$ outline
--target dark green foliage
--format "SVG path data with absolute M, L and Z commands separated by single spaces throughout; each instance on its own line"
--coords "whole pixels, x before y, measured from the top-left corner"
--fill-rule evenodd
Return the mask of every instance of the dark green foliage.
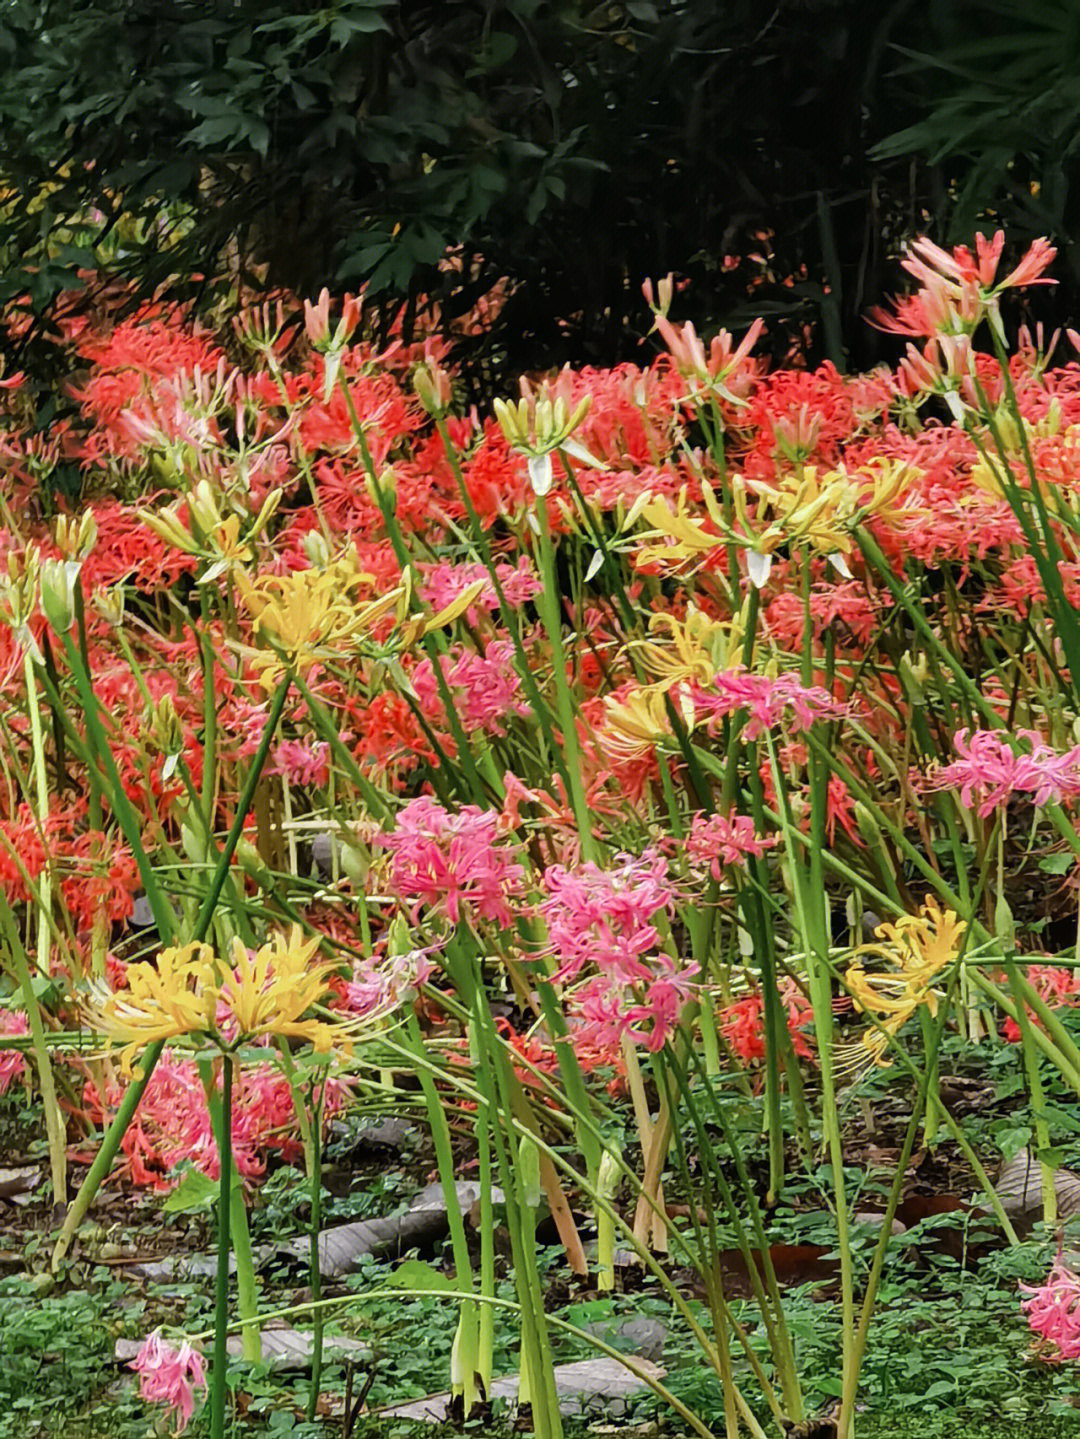
M 504 276 L 510 293 L 496 336 L 464 343 L 464 358 L 517 370 L 570 360 L 606 363 L 636 356 L 645 321 L 640 280 L 672 269 L 694 281 L 683 308 L 704 329 L 766 315 L 777 355 L 808 337 L 815 352 L 866 366 L 882 342 L 861 317 L 895 283 L 894 256 L 904 235 L 970 221 L 1009 189 L 1019 230 L 1064 226 L 1072 212 L 1068 179 L 1078 132 L 1076 7 L 1061 2 L 896 0 L 873 9 L 853 0 L 609 0 L 74 0 L 10 0 L 0 11 L 0 169 L 13 191 L 0 219 L 1 299 L 29 292 L 39 313 L 101 258 L 138 279 L 145 293 L 163 281 L 201 297 L 244 278 L 306 294 L 368 282 L 370 295 L 398 297 L 407 329 L 420 295 L 437 298 L 448 323 Z M 924 48 L 938 57 L 909 69 L 901 57 Z M 461 255 L 461 271 L 439 265 L 450 247 Z M 1027 172 L 1042 178 L 1033 198 Z

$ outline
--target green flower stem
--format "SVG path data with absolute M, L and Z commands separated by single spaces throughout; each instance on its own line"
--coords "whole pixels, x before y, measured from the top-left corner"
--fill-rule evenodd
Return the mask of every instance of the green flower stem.
M 581 843 L 582 858 L 587 861 L 596 859 L 596 849 L 591 820 L 582 783 L 582 761 L 576 727 L 576 712 L 566 674 L 566 656 L 563 642 L 561 608 L 547 499 L 539 496 L 535 510 L 539 518 L 542 591 L 539 597 L 541 613 L 552 651 L 553 674 L 558 715 L 569 783 L 569 795 Z
M 234 1158 L 231 1162 L 232 1173 L 230 1195 L 230 1231 L 232 1250 L 236 1258 L 238 1308 L 242 1323 L 242 1344 L 244 1359 L 258 1364 L 262 1357 L 258 1312 L 258 1297 L 247 1212 L 239 1174 Z M 215 1080 L 212 1059 L 200 1057 L 197 1061 L 216 1144 L 221 1155 L 224 1133 L 223 1101 Z
M 476 1016 L 481 1029 L 478 1051 L 482 1088 L 497 1095 L 503 1123 L 491 1126 L 505 1195 L 515 1280 L 520 1305 L 523 1379 L 526 1375 L 536 1439 L 562 1439 L 562 1424 L 554 1378 L 550 1342 L 537 1266 L 534 1235 L 535 1216 L 530 1204 L 531 1196 L 521 1193 L 521 1166 L 511 1152 L 523 1139 L 540 1150 L 540 1140 L 513 1116 L 512 1071 L 506 1060 L 505 1048 L 499 1045 L 487 1000 L 477 984 Z
M 4 895 L 0 893 L 0 926 L 3 930 L 26 1012 L 45 1116 L 49 1150 L 54 1204 L 64 1204 L 66 1196 L 66 1128 L 57 1100 L 54 1076 L 49 1054 L 47 1039 L 28 958 L 20 937 L 14 915 Z
M 165 1041 L 155 1041 L 142 1052 L 138 1075 L 126 1089 L 113 1120 L 102 1139 L 98 1152 L 68 1209 L 50 1261 L 54 1270 L 62 1262 L 101 1184 L 107 1176 L 154 1069 L 165 1048 Z M 192 928 L 192 942 L 202 942 L 206 939 L 253 796 L 287 698 L 292 678 L 286 675 L 273 696 L 269 716 L 239 798 L 234 819 Z M 142 874 L 145 863 L 158 902 L 152 906 L 162 943 L 172 942 L 174 921 L 173 912 L 161 893 L 140 843 L 137 823 L 131 835 L 124 829 Z M 105 748 L 104 755 L 114 775 L 117 795 L 113 797 L 114 809 L 121 818 L 120 797 L 128 804 L 111 753 Z M 90 712 L 96 702 L 91 689 L 87 703 L 87 724 L 97 717 Z
M 926 1105 L 931 1085 L 936 1083 L 937 1057 L 950 1005 L 949 1001 L 958 984 L 968 931 L 965 935 L 950 974 L 945 1003 L 941 1004 L 927 1036 L 927 1060 L 920 1079 L 915 1102 L 897 1162 L 896 1172 L 888 1194 L 880 1235 L 874 1253 L 861 1307 L 858 1326 L 854 1339 L 852 1368 L 845 1378 L 837 1427 L 838 1435 L 853 1431 L 853 1416 L 858 1382 L 886 1254 L 892 1235 L 892 1228 L 918 1131 L 921 1116 Z
M 146 897 L 162 942 L 167 945 L 174 937 L 175 918 L 159 884 L 152 864 L 142 842 L 142 829 L 139 818 L 128 798 L 114 758 L 107 743 L 101 717 L 101 708 L 94 691 L 90 675 L 70 634 L 66 632 L 62 637 L 68 662 L 83 710 L 89 748 L 102 765 L 108 784 L 108 799 L 135 860 Z
M 792 881 L 795 916 L 802 931 L 804 954 L 807 962 L 821 1077 L 821 1121 L 832 1173 L 841 1275 L 842 1348 L 842 1379 L 845 1393 L 857 1378 L 854 1347 L 854 1282 L 848 1208 L 843 1166 L 843 1148 L 832 1063 L 834 1033 L 831 976 L 828 965 L 828 938 L 823 908 L 825 896 L 822 868 L 824 810 L 820 768 L 811 778 L 812 829 L 808 867 L 801 859 L 791 837 L 795 828 L 785 785 L 771 736 L 766 739 L 775 790 L 780 802 L 784 842 Z M 850 1418 L 845 1429 L 838 1429 L 838 1439 L 850 1439 L 852 1431 Z
M 1049 1230 L 1057 1222 L 1057 1200 L 1053 1168 L 1042 1156 L 1050 1146 L 1049 1126 L 1045 1114 L 1045 1097 L 1039 1069 L 1038 1056 L 1032 1037 L 1033 1028 L 1018 980 L 1019 976 L 1014 964 L 1008 970 L 1008 977 L 1018 1018 L 1025 1071 L 1027 1078 L 1038 1151 L 1043 1199 L 1043 1220 Z
M 225 1054 L 222 1060 L 221 1125 L 219 1144 L 220 1178 L 218 1209 L 218 1235 L 214 1338 L 210 1401 L 210 1439 L 225 1439 L 225 1398 L 228 1355 L 227 1344 L 229 1321 L 229 1275 L 231 1196 L 233 1171 L 231 1136 L 232 1100 L 232 1056 Z
M 712 1368 L 720 1375 L 721 1368 L 714 1344 L 679 1288 L 649 1250 L 638 1247 L 631 1226 L 620 1213 L 609 1205 L 612 1221 L 625 1242 L 634 1249 L 643 1265 L 652 1275 L 688 1328 Z M 414 1056 L 411 1051 L 402 1049 L 402 1056 L 446 1079 L 474 1105 L 486 1102 L 484 1093 L 460 1076 L 447 1076 L 425 1056 Z M 556 1168 L 578 1185 L 582 1178 L 563 1154 L 547 1145 L 534 1134 L 538 1146 Z M 493 1055 L 506 1046 L 493 1031 L 485 1031 L 485 1043 L 478 1047 L 478 1077 L 487 1071 L 487 1043 Z M 564 1098 L 539 1070 L 531 1070 L 532 1078 L 553 1103 Z M 669 1231 L 688 1264 L 700 1263 L 678 1229 Z M 752 1365 L 760 1368 L 744 1330 L 732 1317 L 730 1321 Z M 505 1175 L 505 1147 L 502 1136 L 504 1125 L 494 1125 L 492 1131 L 501 1169 Z M 624 1178 L 640 1190 L 641 1181 L 622 1155 L 617 1153 L 616 1158 Z M 602 1146 L 603 1138 L 589 1114 L 582 1118 L 582 1125 L 592 1130 L 596 1143 Z M 525 1127 L 519 1119 L 510 1117 L 509 1126 L 514 1134 L 525 1133 Z M 605 1202 L 587 1185 L 585 1189 L 594 1205 Z M 547 1323 L 564 1330 L 566 1324 L 548 1316 Z M 768 1383 L 765 1379 L 763 1392 L 768 1393 Z M 745 1402 L 740 1399 L 740 1413 Z
M 607 1357 L 617 1361 L 674 1410 L 701 1439 L 716 1439 L 714 1433 L 680 1400 L 631 1356 L 612 1347 L 593 1333 L 552 1315 L 547 1317 L 547 1323 L 553 1328 L 586 1343 Z M 308 1313 L 317 1307 L 324 1311 L 369 1300 L 434 1298 L 460 1301 L 470 1297 L 463 1292 L 453 1288 L 414 1290 L 396 1288 L 392 1289 L 373 1289 L 362 1294 L 352 1293 L 321 1300 L 317 1306 L 309 1300 L 272 1311 L 263 1316 L 267 1320 L 289 1319 Z M 491 1296 L 481 1301 L 487 1306 L 510 1313 L 521 1312 L 518 1301 Z M 768 1439 L 764 1432 L 747 1410 L 743 1416 L 754 1439 Z M 198 1343 L 213 1337 L 214 1331 L 207 1330 L 190 1336 L 190 1342 Z
M 257 1364 L 262 1358 L 261 1334 L 258 1313 L 258 1293 L 246 1204 L 235 1161 L 232 1161 L 233 1182 L 230 1203 L 231 1220 L 230 1225 L 232 1251 L 236 1258 L 238 1311 L 243 1322 L 241 1331 L 244 1359 Z
M 34 1007 L 41 1040 L 35 1040 L 35 1051 L 46 1121 L 54 1204 L 63 1205 L 67 1197 L 67 1166 L 65 1125 L 57 1105 L 54 1080 L 45 1042 L 40 1011 L 35 1002 Z M 44 834 L 49 808 L 49 791 L 41 716 L 33 659 L 28 651 L 24 654 L 24 673 L 28 712 L 30 720 L 37 817 Z M 37 899 L 37 946 L 35 964 L 38 974 L 50 975 L 52 883 L 50 865 L 47 859 L 40 881 Z M 25 984 L 20 974 L 24 995 L 32 994 L 32 985 Z M 21 963 L 27 963 L 24 952 Z
M 464 1223 L 457 1195 L 450 1130 L 434 1079 L 429 1069 L 417 1065 L 416 1070 L 427 1108 L 439 1175 L 445 1198 L 457 1281 L 473 1293 L 473 1278 Z M 458 1336 L 455 1344 L 460 1370 L 460 1384 L 452 1379 L 452 1389 L 455 1394 L 461 1392 L 466 1417 L 475 1401 L 475 1381 L 478 1336 L 475 1304 L 471 1298 L 462 1302 Z M 419 1056 L 423 1057 L 423 1041 L 415 1015 L 410 1012 L 404 1026 L 409 1046 Z
M 322 1113 L 325 1095 L 325 1078 L 318 1090 L 318 1098 L 312 1095 L 312 1122 L 310 1130 L 312 1161 L 309 1172 L 311 1214 L 310 1221 L 310 1282 L 313 1300 L 317 1301 L 322 1297 L 319 1243 L 322 1215 L 321 1201 L 322 1191 Z M 314 1421 L 321 1385 L 324 1343 L 322 1311 L 315 1310 L 313 1318 L 311 1387 L 309 1393 L 306 1415 L 309 1424 Z
M 318 1107 L 313 1102 L 310 1116 L 287 1038 L 278 1036 L 276 1045 L 282 1069 L 288 1083 L 303 1146 L 310 1194 L 311 1216 L 309 1231 L 309 1285 L 316 1307 L 322 1296 L 321 1282 L 322 1277 L 319 1259 L 319 1239 L 321 1228 L 322 1168 L 321 1159 L 322 1109 L 325 1093 L 325 1081 L 321 1087 Z M 318 1399 L 323 1357 L 323 1313 L 319 1306 L 313 1309 L 313 1346 L 312 1377 L 307 1408 L 307 1422 L 313 1421 Z
M 492 1193 L 491 1114 L 489 1104 L 477 1106 L 475 1126 L 478 1155 L 478 1180 L 480 1188 L 480 1301 L 476 1369 L 484 1400 L 489 1396 L 493 1374 L 494 1332 L 495 1309 L 483 1301 L 495 1294 L 495 1272 L 494 1219 Z M 477 1062 L 478 1038 L 476 1025 L 468 1025 L 469 1042 L 474 1066 Z

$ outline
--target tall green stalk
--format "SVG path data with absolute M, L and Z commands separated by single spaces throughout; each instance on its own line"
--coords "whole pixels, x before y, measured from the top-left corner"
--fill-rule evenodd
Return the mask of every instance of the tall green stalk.
M 66 1193 L 66 1128 L 58 1103 L 47 1038 L 29 961 L 19 934 L 14 915 L 5 897 L 0 893 L 0 924 L 6 940 L 27 1018 L 44 1111 L 49 1148 L 54 1204 L 63 1204 Z
M 218 1236 L 215 1305 L 214 1343 L 210 1397 L 210 1439 L 225 1439 L 226 1378 L 228 1357 L 227 1346 L 229 1319 L 229 1269 L 231 1218 L 231 1196 L 233 1172 L 231 1135 L 232 1121 L 232 1057 L 227 1054 L 222 1058 L 221 1133 L 219 1144 L 220 1177 L 218 1205 Z
M 536 511 L 539 521 L 539 529 L 542 590 L 539 597 L 539 606 L 551 649 L 557 710 L 566 762 L 570 790 L 569 797 L 580 839 L 582 856 L 588 861 L 596 858 L 596 849 L 591 816 L 587 805 L 582 779 L 582 760 L 577 733 L 575 708 L 566 673 L 566 656 L 563 642 L 561 600 L 552 541 L 547 498 L 542 496 L 537 499 Z

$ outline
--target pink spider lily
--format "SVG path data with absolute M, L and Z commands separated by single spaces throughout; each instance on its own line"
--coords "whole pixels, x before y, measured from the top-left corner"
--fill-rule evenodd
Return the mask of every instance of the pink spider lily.
M 1030 753 L 1016 752 L 1007 737 L 996 731 L 970 731 L 966 728 L 957 732 L 952 743 L 960 759 L 936 769 L 923 786 L 933 790 L 959 789 L 960 803 L 967 808 L 976 808 L 980 817 L 986 817 L 1018 795 L 1028 796 L 1037 807 L 1080 795 L 1080 745 L 1062 754 L 1052 749 L 1036 731 L 1019 731 L 1016 738 L 1029 744 Z
M 847 707 L 836 701 L 821 687 L 803 685 L 796 675 L 789 673 L 772 676 L 754 674 L 738 669 L 717 673 L 711 691 L 695 688 L 693 694 L 695 708 L 714 721 L 742 710 L 748 713 L 743 737 L 749 741 L 774 728 L 790 712 L 796 728 L 807 729 L 817 720 L 839 718 L 847 713 Z
M 22 1052 L 16 1049 L 0 1050 L 0 1095 L 4 1094 L 14 1080 L 25 1071 L 25 1058 Z M 28 1016 L 21 1012 L 14 1012 L 0 1009 L 0 1035 L 19 1036 L 29 1034 Z
M 510 901 L 521 892 L 524 871 L 506 844 L 499 844 L 500 818 L 498 811 L 484 811 L 471 804 L 453 814 L 427 795 L 411 801 L 399 812 L 395 830 L 377 837 L 377 843 L 391 853 L 388 881 L 390 890 L 404 900 L 413 901 L 414 917 L 425 905 L 434 913 L 442 913 L 455 925 L 463 918 L 477 918 L 508 927 L 515 917 Z
M 692 817 L 690 831 L 684 842 L 684 853 L 692 866 L 707 870 L 717 882 L 723 878 L 723 866 L 744 866 L 748 857 L 760 858 L 770 848 L 779 843 L 779 836 L 760 836 L 756 833 L 753 822 L 747 815 L 697 814 Z
M 131 1365 L 140 1376 L 140 1394 L 147 1402 L 164 1404 L 173 1411 L 176 1419 L 176 1435 L 184 1432 L 194 1413 L 195 1390 L 206 1389 L 205 1359 L 184 1340 L 178 1349 L 164 1339 L 158 1329 L 148 1336 Z
M 1021 1308 L 1027 1316 L 1030 1328 L 1039 1339 L 1039 1356 L 1051 1363 L 1080 1358 L 1080 1277 L 1064 1263 L 1060 1249 L 1046 1282 L 1041 1286 L 1019 1285 L 1021 1291 L 1030 1297 L 1021 1302 Z

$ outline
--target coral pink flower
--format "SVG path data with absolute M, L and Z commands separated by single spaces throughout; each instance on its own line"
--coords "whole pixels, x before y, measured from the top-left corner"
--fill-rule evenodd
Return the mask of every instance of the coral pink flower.
M 282 740 L 275 746 L 272 765 L 267 767 L 267 773 L 281 774 L 291 786 L 312 786 L 325 784 L 329 777 L 329 743 L 324 741 L 305 742 L 297 740 Z
M 746 815 L 727 816 L 720 814 L 707 816 L 699 812 L 692 817 L 690 832 L 683 843 L 687 859 L 692 865 L 707 869 L 715 880 L 722 880 L 722 866 L 742 866 L 748 856 L 759 858 L 771 847 L 778 843 L 779 836 L 760 837 L 756 834 L 752 820 Z
M 419 565 L 423 578 L 423 598 L 437 612 L 447 606 L 479 579 L 487 582 L 465 614 L 468 622 L 474 626 L 478 623 L 479 607 L 495 612 L 499 606 L 498 596 L 486 565 L 480 563 L 450 564 Z M 497 562 L 494 568 L 507 605 L 518 608 L 541 591 L 542 585 L 528 556 L 522 555 L 515 566 L 504 562 Z
M 1019 1285 L 1021 1291 L 1031 1297 L 1021 1302 L 1021 1309 L 1027 1314 L 1029 1326 L 1042 1342 L 1042 1357 L 1051 1362 L 1080 1358 L 1080 1276 L 1066 1266 L 1060 1250 L 1045 1284 L 1041 1286 Z
M 641 956 L 657 948 L 660 936 L 653 919 L 660 913 L 674 913 L 675 893 L 667 875 L 667 863 L 661 854 L 651 850 L 639 858 L 619 854 L 605 870 L 589 861 L 572 870 L 558 865 L 549 867 L 542 880 L 547 896 L 536 908 L 548 929 L 548 950 L 559 962 L 554 978 L 559 981 L 575 978 L 590 964 L 625 981 L 647 977 L 648 970 L 641 964 Z
M 966 728 L 957 732 L 952 743 L 960 759 L 939 768 L 923 783 L 930 790 L 960 789 L 960 803 L 969 808 L 976 807 L 980 817 L 985 817 L 1017 795 L 1029 795 L 1036 806 L 1041 806 L 1080 794 L 1080 745 L 1062 754 L 1052 749 L 1036 731 L 1018 731 L 1016 738 L 1029 744 L 1030 753 L 1015 752 L 1008 738 L 999 731 L 970 731 Z
M 483 656 L 463 646 L 455 646 L 450 653 L 439 657 L 439 662 L 456 711 L 467 733 L 478 732 L 498 736 L 506 734 L 505 721 L 513 715 L 529 715 L 529 708 L 520 698 L 521 682 L 513 663 L 513 644 L 509 639 L 489 642 Z M 446 718 L 432 661 L 424 658 L 410 676 L 424 714 L 435 722 L 444 723 Z
M 464 917 L 484 919 L 507 927 L 515 916 L 510 901 L 521 893 L 524 871 L 507 846 L 498 844 L 500 819 L 499 811 L 484 811 L 470 804 L 454 814 L 426 795 L 409 802 L 399 813 L 395 831 L 377 836 L 376 842 L 391 852 L 389 887 L 400 898 L 414 901 L 414 917 L 424 905 L 456 924 Z
M 346 1011 L 353 1017 L 369 1017 L 392 1011 L 429 979 L 437 968 L 430 958 L 437 945 L 397 955 L 374 955 L 356 962 L 351 979 L 335 985 L 341 1000 L 335 1007 Z
M 583 983 L 567 995 L 568 1014 L 579 1023 L 572 1027 L 575 1040 L 602 1049 L 626 1037 L 659 1051 L 673 1032 L 683 1007 L 692 998 L 699 966 L 691 961 L 677 962 L 661 948 L 658 917 L 674 913 L 675 892 L 667 874 L 667 862 L 660 853 L 652 849 L 638 858 L 619 854 L 606 870 L 588 861 L 574 869 L 551 865 L 543 877 L 547 896 L 536 908 L 548 927 L 547 951 L 559 962 L 554 978 L 558 981 L 576 980 L 589 971 Z
M 974 256 L 967 246 L 958 246 L 950 253 L 923 236 L 909 244 L 902 266 L 923 286 L 915 295 L 895 300 L 893 314 L 878 308 L 872 312 L 873 322 L 880 328 L 914 336 L 970 333 L 987 313 L 998 325 L 997 299 L 1004 290 L 1036 283 L 1057 283 L 1044 274 L 1057 252 L 1045 238 L 1035 240 L 1017 265 L 1000 281 L 996 277 L 1005 237 L 999 230 L 991 241 L 978 233 Z
M 140 1375 L 140 1394 L 148 1402 L 165 1404 L 174 1411 L 177 1421 L 177 1435 L 185 1430 L 194 1413 L 195 1389 L 206 1389 L 205 1359 L 184 1340 L 178 1349 L 163 1339 L 159 1330 L 155 1330 L 148 1337 L 130 1366 Z

